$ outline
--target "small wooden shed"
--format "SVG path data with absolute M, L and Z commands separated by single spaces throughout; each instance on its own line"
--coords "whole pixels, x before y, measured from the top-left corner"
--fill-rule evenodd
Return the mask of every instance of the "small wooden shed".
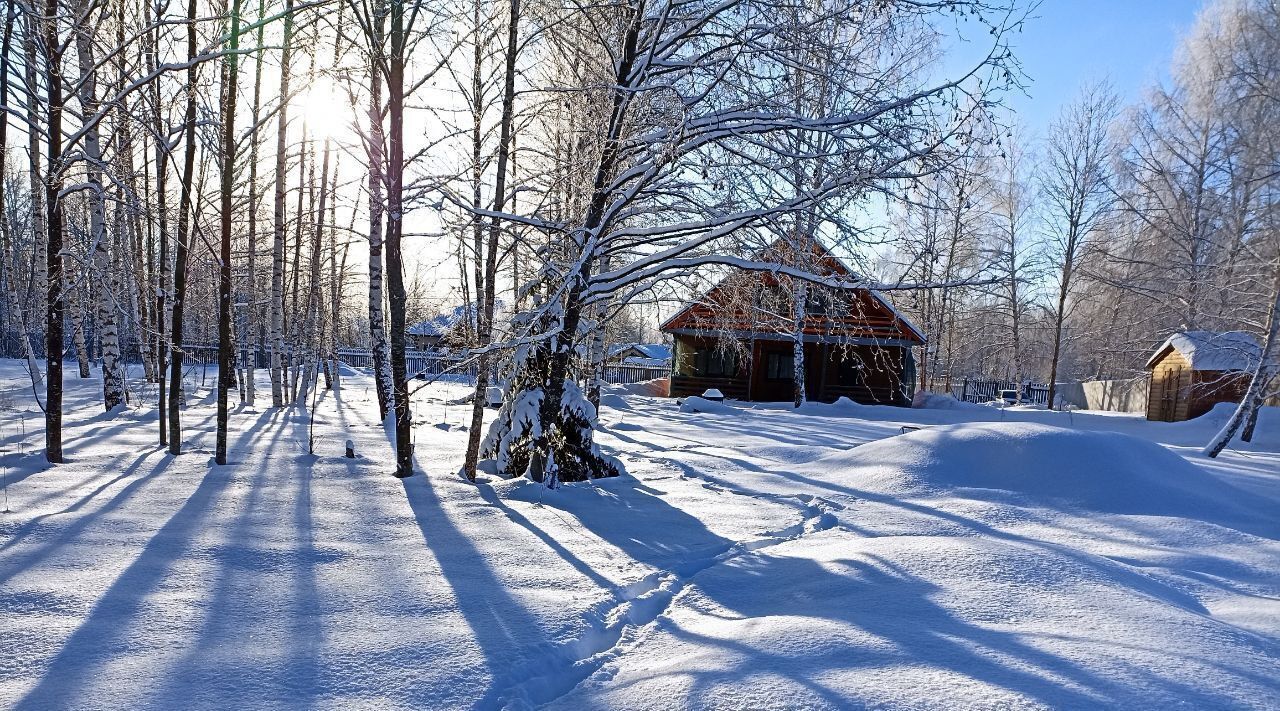
M 1247 388 L 1251 374 L 1261 354 L 1260 344 L 1252 334 L 1241 332 L 1184 331 L 1173 334 L 1153 353 L 1146 366 L 1151 375 L 1147 411 L 1147 420 L 1175 422 L 1191 419 L 1206 413 L 1216 404 L 1222 402 L 1239 402 Z

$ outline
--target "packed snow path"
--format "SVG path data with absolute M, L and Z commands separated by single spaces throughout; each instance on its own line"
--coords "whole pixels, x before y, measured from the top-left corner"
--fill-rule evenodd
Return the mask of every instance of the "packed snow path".
M 443 383 L 424 388 L 415 404 L 418 465 L 428 474 L 397 482 L 367 379 L 352 374 L 339 396 L 322 397 L 314 425 L 316 455 L 307 455 L 308 419 L 300 410 L 243 409 L 234 416 L 230 467 L 212 465 L 212 402 L 201 388 L 185 414 L 189 452 L 175 459 L 154 446 L 154 412 L 146 407 L 114 415 L 97 412 L 96 381 L 71 381 L 67 466 L 40 466 L 38 413 L 28 414 L 21 456 L 19 405 L 0 426 L 13 512 L 0 519 L 0 702 L 18 708 L 597 708 L 1098 707 L 1268 708 L 1280 705 L 1280 536 L 1276 522 L 1280 483 L 1275 426 L 1252 448 L 1210 464 L 1181 448 L 1203 437 L 1193 426 L 1160 426 L 1122 417 L 1074 415 L 1071 433 L 1029 423 L 927 429 L 899 438 L 900 427 L 996 419 L 1043 421 L 1058 414 L 818 406 L 681 413 L 670 400 L 609 395 L 601 442 L 625 461 L 630 476 L 552 491 L 521 481 L 462 482 L 456 474 L 465 442 L 463 386 Z M 24 373 L 4 362 L 2 391 L 21 403 Z M 1091 430 L 1124 430 L 1167 446 Z M 1046 475 L 1037 485 L 1018 477 L 1030 468 Z M 346 439 L 356 442 L 357 460 L 341 457 Z M 1179 476 L 1173 489 L 1155 474 Z

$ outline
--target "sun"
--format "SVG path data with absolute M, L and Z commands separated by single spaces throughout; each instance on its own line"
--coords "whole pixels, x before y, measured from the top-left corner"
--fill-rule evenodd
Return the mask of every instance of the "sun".
M 319 139 L 330 138 L 339 141 L 350 139 L 355 133 L 352 124 L 354 116 L 348 95 L 330 79 L 326 77 L 315 77 L 298 99 L 300 117 L 305 123 L 308 134 Z

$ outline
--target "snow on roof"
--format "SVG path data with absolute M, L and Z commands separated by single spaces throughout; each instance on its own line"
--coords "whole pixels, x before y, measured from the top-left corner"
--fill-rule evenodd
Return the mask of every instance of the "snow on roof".
M 1145 366 L 1151 368 L 1160 356 L 1171 346 L 1186 358 L 1193 370 L 1212 371 L 1238 371 L 1251 370 L 1258 362 L 1262 349 L 1257 339 L 1250 333 L 1239 331 L 1218 332 L 1206 331 L 1186 331 L 1174 333 L 1157 349 Z
M 477 305 L 473 302 L 455 307 L 452 311 L 440 314 L 431 318 L 408 327 L 405 332 L 410 335 L 432 337 L 444 337 L 448 335 L 457 327 L 464 322 L 474 324 Z M 495 302 L 495 311 L 501 311 L 505 305 L 502 300 L 498 298 Z
M 609 353 L 610 357 L 614 357 L 631 349 L 635 349 L 643 358 L 656 361 L 660 361 L 669 360 L 672 356 L 670 346 L 663 344 L 622 343 L 616 344 L 610 348 Z

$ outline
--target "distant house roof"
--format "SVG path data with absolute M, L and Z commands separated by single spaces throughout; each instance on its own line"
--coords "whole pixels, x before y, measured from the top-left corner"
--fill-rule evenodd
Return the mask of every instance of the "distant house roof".
M 662 344 L 623 343 L 625 344 L 616 344 L 609 349 L 609 357 L 616 357 L 624 354 L 628 359 L 639 358 L 654 361 L 668 361 L 672 356 L 670 346 Z
M 406 329 L 406 333 L 410 335 L 428 337 L 445 337 L 449 335 L 458 327 L 464 323 L 475 325 L 477 304 L 473 301 L 472 303 L 460 305 L 449 311 L 413 325 Z M 501 299 L 500 299 L 495 301 L 495 311 L 500 311 L 505 307 Z
M 1219 332 L 1207 331 L 1184 331 L 1173 334 L 1158 348 L 1147 362 L 1146 367 L 1150 368 L 1171 349 L 1175 349 L 1185 357 L 1193 370 L 1208 371 L 1246 371 L 1255 367 L 1262 353 L 1261 345 L 1252 334 L 1240 331 Z

